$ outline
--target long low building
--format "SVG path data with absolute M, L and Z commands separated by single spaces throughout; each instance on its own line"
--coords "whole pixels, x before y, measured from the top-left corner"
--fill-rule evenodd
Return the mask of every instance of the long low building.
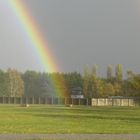
M 132 98 L 93 98 L 92 101 L 92 106 L 140 106 L 140 99 Z

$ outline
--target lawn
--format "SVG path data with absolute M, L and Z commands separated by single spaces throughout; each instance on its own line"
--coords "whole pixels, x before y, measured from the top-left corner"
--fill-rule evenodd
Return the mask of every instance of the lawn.
M 78 106 L 70 107 L 60 106 L 38 105 L 32 105 L 29 107 L 21 107 L 18 105 L 0 105 L 0 132 L 1 134 L 8 133 L 33 133 L 39 134 L 52 133 L 71 133 L 69 134 L 75 133 L 79 134 L 88 133 L 96 133 L 100 134 L 107 133 L 113 134 L 112 133 L 116 134 L 121 133 L 140 133 L 140 108 L 138 107 L 90 107 Z

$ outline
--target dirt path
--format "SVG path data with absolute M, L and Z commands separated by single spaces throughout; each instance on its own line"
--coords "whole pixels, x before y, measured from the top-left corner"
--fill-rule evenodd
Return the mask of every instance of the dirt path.
M 140 140 L 140 134 L 0 134 L 0 140 Z

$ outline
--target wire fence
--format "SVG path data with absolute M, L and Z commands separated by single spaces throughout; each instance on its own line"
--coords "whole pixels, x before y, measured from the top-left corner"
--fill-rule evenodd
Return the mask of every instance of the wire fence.
M 54 105 L 52 104 L 57 105 L 71 105 L 69 104 L 76 105 L 89 105 L 87 106 L 91 105 L 91 99 L 89 98 L 65 98 L 49 97 L 0 97 L 0 104 L 50 104 Z
M 77 105 L 94 106 L 140 106 L 140 98 L 91 98 L 66 98 L 50 97 L 0 97 L 0 104 L 41 104 L 58 105 Z

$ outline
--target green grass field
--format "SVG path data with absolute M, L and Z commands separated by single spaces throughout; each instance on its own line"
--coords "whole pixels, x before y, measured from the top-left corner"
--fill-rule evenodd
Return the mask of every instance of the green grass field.
M 34 105 L 27 108 L 25 107 L 21 107 L 18 105 L 0 105 L 0 133 L 37 133 L 35 134 L 42 133 L 80 133 L 112 133 L 116 134 L 121 133 L 140 133 L 140 108 L 138 107 L 88 107 L 78 106 L 70 108 L 71 107 L 60 106 L 38 105 Z

